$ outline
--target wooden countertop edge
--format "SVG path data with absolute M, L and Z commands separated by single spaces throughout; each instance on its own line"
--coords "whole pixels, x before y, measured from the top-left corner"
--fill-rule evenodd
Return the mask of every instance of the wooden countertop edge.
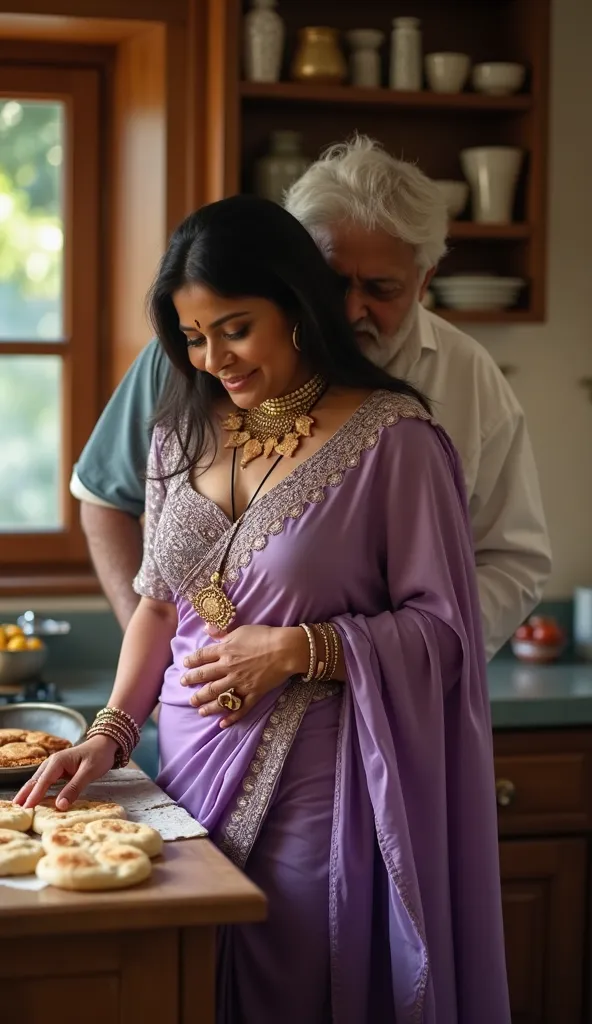
M 225 924 L 261 921 L 267 916 L 267 903 L 263 894 L 231 901 L 222 906 L 219 899 L 200 898 L 198 905 L 191 907 L 185 899 L 156 910 L 151 906 L 132 908 L 105 901 L 95 907 L 87 906 L 78 908 L 49 906 L 29 914 L 16 907 L 13 913 L 7 913 L 4 907 L 0 921 L 0 939 L 39 935 L 83 934 L 96 932 L 133 931 L 149 929 L 215 926 Z M 106 894 L 95 894 L 100 897 Z
M 106 892 L 71 892 L 49 887 L 35 892 L 0 886 L 0 938 L 52 934 L 74 934 L 174 927 L 194 927 L 262 920 L 266 917 L 267 903 L 264 894 L 207 839 L 200 838 L 166 843 L 163 856 L 155 861 L 152 879 L 136 887 Z

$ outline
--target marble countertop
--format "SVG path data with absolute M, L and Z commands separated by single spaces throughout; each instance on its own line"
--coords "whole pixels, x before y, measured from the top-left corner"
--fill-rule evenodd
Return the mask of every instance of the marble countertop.
M 495 729 L 522 728 L 545 728 L 592 725 L 592 663 L 582 664 L 564 662 L 546 666 L 527 666 L 511 658 L 497 658 L 488 666 L 488 673 L 493 725 Z M 109 670 L 70 670 L 64 671 L 55 670 L 47 675 L 57 686 L 64 704 L 78 708 L 90 721 L 99 708 L 104 706 L 109 696 L 113 680 L 113 672 Z

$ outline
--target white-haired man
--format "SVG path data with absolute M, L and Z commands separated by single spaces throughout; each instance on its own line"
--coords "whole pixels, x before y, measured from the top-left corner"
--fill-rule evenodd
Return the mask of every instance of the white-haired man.
M 436 416 L 449 433 L 462 459 L 469 499 L 487 654 L 491 658 L 537 603 L 550 570 L 550 553 L 537 475 L 523 413 L 509 385 L 487 352 L 474 340 L 423 308 L 421 303 L 435 269 L 444 254 L 447 223 L 445 206 L 438 188 L 414 165 L 394 159 L 373 141 L 361 135 L 351 142 L 330 148 L 288 191 L 285 206 L 310 232 L 332 266 L 344 280 L 348 314 L 365 352 L 394 375 L 410 378 L 431 400 Z M 141 559 L 140 516 L 143 510 L 143 472 L 148 450 L 147 424 L 167 374 L 164 358 L 154 340 L 140 355 L 108 405 L 76 467 L 71 485 L 73 493 L 82 500 L 82 520 L 98 575 L 123 627 L 127 624 L 138 599 L 130 586 Z

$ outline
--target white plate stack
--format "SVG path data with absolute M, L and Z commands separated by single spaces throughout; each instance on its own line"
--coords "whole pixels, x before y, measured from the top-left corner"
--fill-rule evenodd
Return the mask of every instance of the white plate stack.
M 516 305 L 521 291 L 526 283 L 522 278 L 502 277 L 491 274 L 462 274 L 446 277 L 436 277 L 431 285 L 440 303 L 445 306 L 455 310 L 492 311 L 506 309 Z

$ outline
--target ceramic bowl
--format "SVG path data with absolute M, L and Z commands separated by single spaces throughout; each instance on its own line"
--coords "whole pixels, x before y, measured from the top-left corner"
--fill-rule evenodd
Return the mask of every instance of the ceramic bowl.
M 493 275 L 458 275 L 447 277 L 436 277 L 431 284 L 440 302 L 452 309 L 490 311 L 505 309 L 515 305 L 525 283 L 523 279 L 500 277 Z
M 522 640 L 512 639 L 511 644 L 512 650 L 517 659 L 525 663 L 536 664 L 547 664 L 556 661 L 561 655 L 564 648 L 564 644 L 556 645 L 548 645 L 542 644 L 529 640 Z
M 448 215 L 452 221 L 462 213 L 466 206 L 469 194 L 469 188 L 468 183 L 462 181 L 448 180 L 436 180 L 435 183 L 442 193 L 446 203 Z
M 47 649 L 45 645 L 39 649 L 15 651 L 0 650 L 0 687 L 24 682 L 39 675 L 47 659 Z
M 471 62 L 470 58 L 467 54 L 442 52 L 444 53 L 433 53 L 426 55 L 424 63 L 427 81 L 431 90 L 437 93 L 457 93 L 461 92 L 468 78 Z
M 526 75 L 526 69 L 523 65 L 515 63 L 491 62 L 474 65 L 472 72 L 472 83 L 475 91 L 492 96 L 503 96 L 515 94 L 522 88 Z

